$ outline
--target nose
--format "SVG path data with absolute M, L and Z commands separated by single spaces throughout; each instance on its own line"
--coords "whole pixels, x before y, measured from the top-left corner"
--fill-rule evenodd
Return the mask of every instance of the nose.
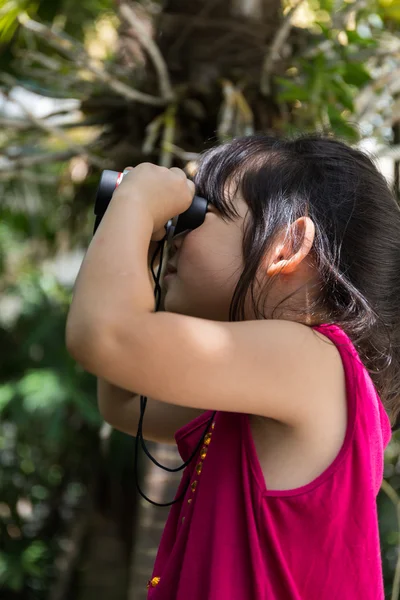
M 168 261 L 173 261 L 180 248 L 182 244 L 183 238 L 183 236 L 184 235 L 180 234 L 174 237 L 173 237 L 169 244 L 168 250 L 167 251 Z
M 173 255 L 175 255 L 182 245 L 183 241 L 189 230 L 185 230 L 187 231 L 182 232 L 174 237 L 173 238 L 171 242 L 171 251 Z

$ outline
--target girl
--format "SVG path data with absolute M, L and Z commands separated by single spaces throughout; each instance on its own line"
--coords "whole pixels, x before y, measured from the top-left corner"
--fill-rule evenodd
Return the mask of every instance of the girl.
M 315 135 L 286 140 L 257 135 L 234 140 L 208 151 L 201 158 L 193 184 L 182 171 L 143 164 L 130 171 L 116 192 L 90 245 L 78 277 L 66 327 L 67 348 L 74 358 L 100 379 L 99 405 L 104 418 L 117 428 L 136 434 L 140 394 L 150 398 L 143 428 L 146 438 L 176 443 L 185 461 L 199 445 L 198 452 L 185 470 L 161 540 L 148 593 L 150 600 L 380 600 L 384 598 L 376 502 L 383 475 L 383 457 L 399 408 L 400 211 L 384 179 L 367 156 L 337 140 Z M 154 296 L 147 267 L 149 242 L 163 238 L 165 222 L 190 206 L 195 190 L 211 203 L 203 225 L 174 239 L 169 271 L 176 271 L 165 278 L 165 312 L 154 313 Z

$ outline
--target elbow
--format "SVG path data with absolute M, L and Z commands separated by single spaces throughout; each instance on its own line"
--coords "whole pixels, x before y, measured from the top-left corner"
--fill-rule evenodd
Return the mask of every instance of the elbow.
M 112 427 L 115 428 L 115 415 L 111 414 L 110 408 L 98 399 L 97 405 L 98 407 L 99 412 L 103 420 Z
M 71 339 L 66 332 L 66 338 L 65 343 L 66 349 L 68 353 L 75 361 L 83 366 L 85 361 L 84 357 L 88 355 L 89 353 L 85 343 L 83 341 L 81 342 L 76 339 Z
M 89 337 L 76 322 L 70 311 L 67 318 L 65 329 L 65 347 L 72 358 L 78 362 L 88 349 L 86 348 Z
M 99 412 L 104 421 L 113 427 L 114 427 L 114 415 L 112 409 L 112 404 L 110 401 L 110 395 L 103 389 L 105 385 L 98 377 L 97 384 L 97 404 Z
M 90 310 L 87 306 L 78 304 L 74 297 L 67 315 L 65 330 L 65 345 L 68 352 L 77 362 L 80 362 L 88 352 L 92 352 L 94 347 L 98 344 L 98 332 L 105 330 L 100 325 L 98 316 L 94 310 Z
M 98 334 L 99 328 L 86 325 L 76 321 L 74 317 L 68 314 L 65 330 L 65 346 L 69 355 L 87 371 L 92 372 L 98 359 L 99 350 L 102 346 Z
M 71 338 L 66 332 L 66 348 L 68 353 L 76 363 L 80 364 L 83 369 L 89 373 L 98 376 L 101 371 L 101 366 L 99 354 L 99 347 L 90 341 L 90 336 L 84 337 L 86 336 Z
M 119 402 L 113 402 L 113 398 L 112 395 L 108 397 L 107 396 L 103 397 L 98 392 L 97 400 L 97 404 L 99 413 L 104 421 L 114 429 L 127 433 L 130 433 L 126 429 L 127 423 L 124 423 L 124 413 L 123 408 Z
M 72 358 L 83 367 L 84 370 L 98 377 L 104 377 L 107 373 L 107 369 L 112 362 L 111 357 L 115 345 L 111 342 L 113 338 L 108 324 L 96 322 L 82 324 L 82 322 L 77 323 L 74 319 L 68 316 L 65 331 L 65 344 L 67 351 Z

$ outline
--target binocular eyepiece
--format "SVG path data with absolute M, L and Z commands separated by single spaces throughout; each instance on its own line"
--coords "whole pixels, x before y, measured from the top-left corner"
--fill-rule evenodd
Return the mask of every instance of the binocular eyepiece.
M 192 230 L 198 227 L 204 222 L 208 204 L 207 200 L 198 196 L 194 196 L 191 206 L 184 212 L 170 220 L 165 226 L 167 238 L 173 237 L 187 230 Z M 126 172 L 120 172 L 109 170 L 103 170 L 97 191 L 94 210 L 95 216 L 95 222 L 93 235 L 98 227 L 107 209 L 108 205 L 115 190 L 121 182 Z

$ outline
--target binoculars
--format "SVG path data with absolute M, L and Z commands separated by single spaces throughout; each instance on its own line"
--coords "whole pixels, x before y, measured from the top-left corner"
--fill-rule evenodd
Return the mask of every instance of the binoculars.
M 172 219 L 165 225 L 167 240 L 187 230 L 192 230 L 198 227 L 204 222 L 207 211 L 208 201 L 200 196 L 194 196 L 191 206 L 184 212 Z M 93 235 L 98 227 L 107 209 L 108 205 L 115 190 L 119 185 L 127 172 L 120 172 L 109 170 L 103 170 L 97 191 L 94 210 L 95 220 Z

